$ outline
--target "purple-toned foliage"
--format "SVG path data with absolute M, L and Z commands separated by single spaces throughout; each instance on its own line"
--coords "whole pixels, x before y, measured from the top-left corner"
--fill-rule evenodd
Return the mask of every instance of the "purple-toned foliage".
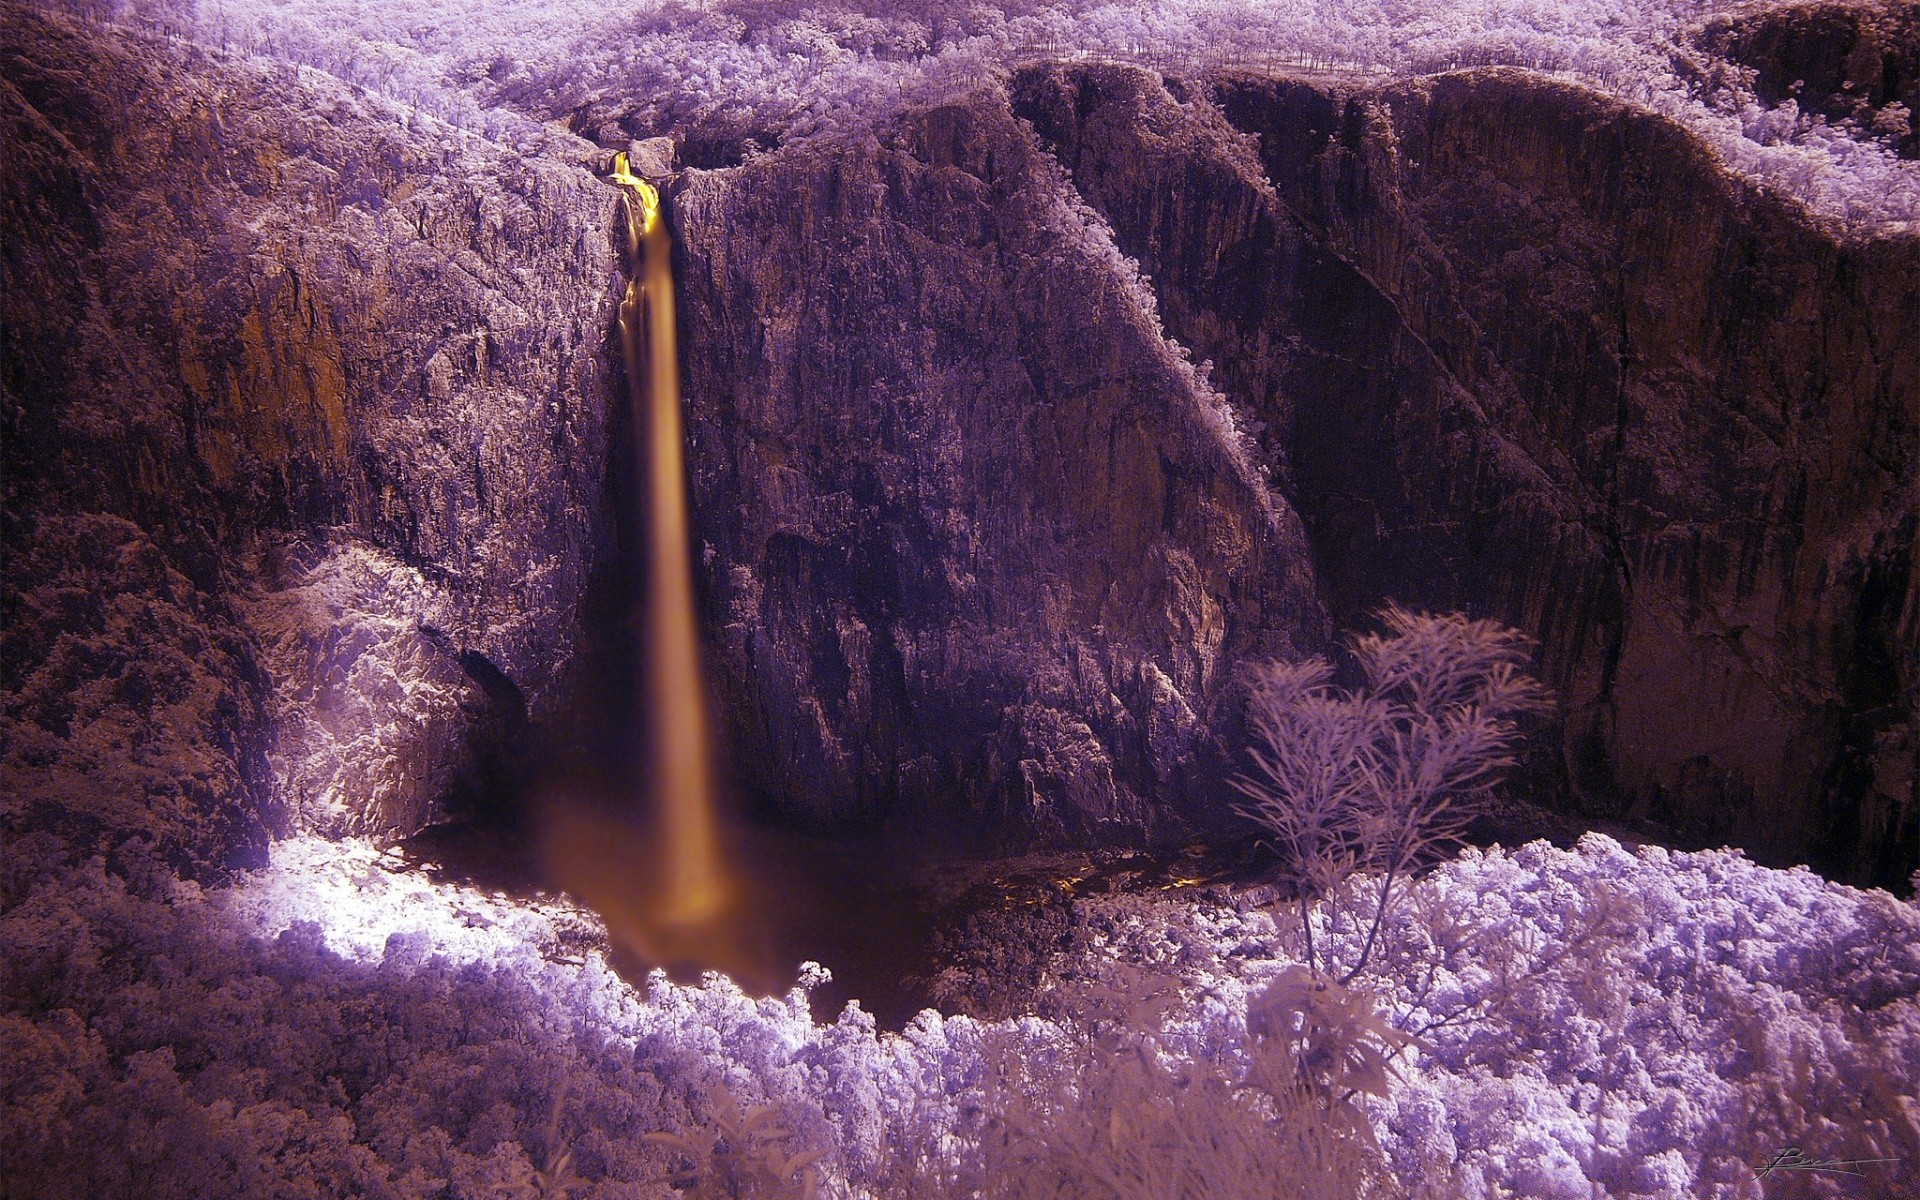
M 1671 116 L 1707 141 L 1728 170 L 1802 202 L 1817 219 L 1858 233 L 1910 228 L 1920 217 L 1920 163 L 1899 159 L 1890 148 L 1903 113 L 1887 108 L 1856 129 L 1802 115 L 1792 102 L 1768 109 L 1739 70 L 1701 70 L 1693 35 L 1711 16 L 1743 7 L 1731 0 L 1334 0 L 1306 5 L 1250 0 L 1064 0 L 1051 4 L 735 0 L 630 4 L 603 0 L 282 0 L 49 0 L 49 6 L 313 67 L 511 145 L 539 136 L 538 122 L 587 118 L 622 135 L 677 131 L 726 141 L 751 153 L 774 142 L 859 131 L 878 114 L 904 104 L 934 102 L 980 86 L 1039 56 L 1129 60 L 1187 76 L 1223 69 L 1305 68 L 1354 73 L 1435 71 L 1510 64 L 1560 74 Z
M 1389 1158 L 1404 1185 L 1468 1197 L 1750 1197 L 1764 1194 L 1753 1169 L 1789 1145 L 1824 1158 L 1882 1159 L 1853 1176 L 1797 1177 L 1792 1194 L 1885 1198 L 1912 1196 L 1920 1178 L 1920 907 L 1828 882 L 1808 871 L 1764 869 L 1732 850 L 1680 854 L 1590 834 L 1571 852 L 1536 843 L 1513 850 L 1473 850 L 1420 878 L 1390 925 L 1375 964 L 1356 980 L 1419 1046 L 1404 1058 L 1391 1101 L 1374 1109 Z M 1082 903 L 1086 931 L 1075 959 L 1075 995 L 1098 994 L 1150 969 L 1177 980 L 1188 1002 L 1169 1012 L 1163 1043 L 1191 1056 L 1240 1055 L 1248 997 L 1303 955 L 1296 923 L 1243 900 L 1214 905 L 1093 897 Z M 1354 954 L 1367 932 L 1362 922 L 1323 925 L 1337 955 Z
M 1338 972 L 1345 983 L 1364 970 L 1376 946 L 1378 932 L 1408 871 L 1456 844 L 1479 799 L 1508 765 L 1519 730 L 1514 718 L 1548 708 L 1548 692 L 1527 674 L 1531 646 L 1521 633 L 1491 621 L 1412 612 L 1390 604 L 1377 615 L 1386 632 L 1359 637 L 1352 648 L 1365 682 L 1351 691 L 1332 685 L 1333 666 L 1323 658 L 1263 664 L 1253 670 L 1248 710 L 1250 769 L 1233 780 L 1242 797 L 1238 809 L 1272 837 L 1283 856 L 1285 877 L 1302 901 L 1300 919 L 1308 965 Z M 1359 871 L 1374 872 L 1375 895 L 1364 902 L 1369 933 L 1351 959 L 1339 963 L 1316 941 L 1310 900 L 1336 906 Z
M 1076 936 L 1040 1009 L 1054 1015 L 985 1023 L 929 1013 L 892 1035 L 850 1005 L 836 1020 L 816 1021 L 803 988 L 754 1000 L 721 978 L 635 989 L 613 974 L 586 914 L 432 883 L 358 842 L 282 842 L 272 868 L 205 894 L 155 866 L 131 883 L 96 864 L 50 872 L 54 848 L 28 840 L 6 849 L 0 912 L 0 1163 L 8 1196 L 670 1196 L 742 1168 L 711 1133 L 731 1118 L 769 1131 L 747 1147 L 769 1150 L 798 1189 L 810 1171 L 824 1196 L 965 1195 L 1008 1155 L 1057 1171 L 1096 1116 L 1195 1154 L 1194 1112 L 1219 1125 L 1222 1146 L 1257 1147 L 1311 1126 L 1268 1126 L 1280 1118 L 1249 1089 L 1280 1044 L 1284 1063 L 1377 1085 L 1376 1060 L 1311 1031 L 1288 980 L 1302 951 L 1293 924 L 1241 899 L 1096 895 L 1078 900 Z M 1355 1000 L 1318 1015 L 1314 1029 L 1364 1028 L 1370 1010 L 1419 1039 L 1391 1059 L 1385 1097 L 1360 1094 L 1392 1173 L 1416 1195 L 1578 1197 L 1755 1195 L 1754 1165 L 1789 1143 L 1826 1157 L 1889 1158 L 1826 1195 L 1910 1196 L 1920 1169 L 1920 909 L 1733 853 L 1632 850 L 1593 834 L 1572 852 L 1541 845 L 1471 853 L 1417 880 Z M 1100 1168 L 1150 1185 L 1166 1154 L 1144 1166 L 1132 1147 Z M 1270 1168 L 1221 1150 L 1214 1179 L 1265 1179 Z M 1357 925 L 1327 925 L 1338 954 L 1365 935 Z
M 598 921 L 563 904 L 528 904 L 426 881 L 359 842 L 293 838 L 232 889 L 201 893 L 129 841 L 113 862 L 60 867 L 68 852 L 45 832 L 0 846 L 0 1195 L 671 1197 L 675 1183 L 847 1196 L 967 1195 L 1012 1162 L 1055 1171 L 1078 1155 L 1150 1195 L 1151 1171 L 1205 1154 L 1205 1131 L 1220 1130 L 1215 1195 L 1275 1184 L 1258 1152 L 1282 1118 L 1255 1075 L 1279 1044 L 1326 1089 L 1349 1074 L 1392 1174 L 1414 1194 L 1479 1197 L 1759 1196 L 1755 1166 L 1788 1144 L 1831 1158 L 1878 1158 L 1859 1177 L 1800 1178 L 1805 1192 L 1892 1199 L 1920 1191 L 1920 909 L 1720 852 L 1681 855 L 1590 836 L 1577 848 L 1474 851 L 1417 879 L 1380 925 L 1380 949 L 1333 1006 L 1291 984 L 1307 952 L 1295 926 L 1237 896 L 1078 899 L 1075 936 L 1036 1015 L 992 1023 L 925 1013 L 900 1034 L 882 1034 L 857 1006 L 818 1022 L 804 989 L 754 999 L 723 979 L 632 988 L 607 966 Z M 878 112 L 985 86 L 1039 55 L 1121 57 L 1191 74 L 1235 65 L 1420 71 L 1503 62 L 1561 72 L 1673 117 L 1707 140 L 1728 170 L 1800 199 L 1824 222 L 1879 233 L 1920 215 L 1920 170 L 1869 136 L 1759 101 L 1737 78 L 1708 96 L 1674 69 L 1687 27 L 1722 6 L 1673 0 L 1359 0 L 857 6 L 845 3 L 302 0 L 176 4 L 69 0 L 66 10 L 329 73 L 387 96 L 409 122 L 446 121 L 511 146 L 578 146 L 543 123 L 585 113 L 623 133 L 723 131 L 749 155 L 777 140 L 857 135 Z M 1339 962 L 1364 959 L 1370 876 L 1329 879 L 1314 934 Z M 1390 1039 L 1367 1034 L 1378 1013 L 1416 1042 L 1390 1058 L 1385 1095 L 1368 1099 Z M 1111 248 L 1091 210 L 1074 209 L 1082 233 Z M 1020 1114 L 1010 1096 L 1059 1086 Z

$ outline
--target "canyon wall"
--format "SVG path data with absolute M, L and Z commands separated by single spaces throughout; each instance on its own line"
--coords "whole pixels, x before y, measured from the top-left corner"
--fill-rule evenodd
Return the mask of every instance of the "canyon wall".
M 1534 634 L 1562 703 L 1541 780 L 1590 816 L 1637 817 L 1863 882 L 1903 880 L 1918 842 L 1920 241 L 1836 234 L 1726 172 L 1679 126 L 1549 78 L 1501 69 L 1399 81 L 1315 77 L 1184 84 L 1133 67 L 1058 65 L 675 181 L 670 190 L 705 649 L 733 779 L 774 810 L 818 827 L 932 820 L 1017 842 L 1169 838 L 1221 819 L 1239 739 L 1237 671 L 1247 660 L 1322 651 L 1384 599 L 1503 618 Z M 468 807 L 486 762 L 576 705 L 590 626 L 623 620 L 586 600 L 616 563 L 613 199 L 587 142 L 513 118 L 481 138 L 313 74 L 144 39 L 126 44 L 0 6 L 0 419 L 6 424 L 0 759 L 6 825 L 109 851 L 133 836 L 203 873 L 250 857 L 276 827 L 399 835 Z
M 1199 725 L 1178 744 L 1221 750 L 1231 669 L 1251 656 L 1321 644 L 1318 614 L 1304 616 L 1293 510 L 1305 518 L 1317 595 L 1336 628 L 1355 628 L 1384 599 L 1500 617 L 1535 635 L 1561 704 L 1550 784 L 1588 816 L 1646 820 L 1687 841 L 1740 844 L 1770 862 L 1805 860 L 1855 882 L 1903 882 L 1920 836 L 1916 432 L 1920 424 L 1920 242 L 1842 236 L 1724 172 L 1673 123 L 1536 74 L 1498 69 L 1366 87 L 1340 80 L 1228 82 L 1209 95 L 1131 67 L 1057 66 L 1015 77 L 1008 120 L 996 93 L 906 117 L 831 149 L 776 154 L 730 172 L 698 173 L 681 198 L 698 505 L 709 537 L 709 595 L 743 775 L 778 793 L 833 796 L 868 812 L 960 783 L 964 805 L 1040 803 L 1133 826 L 1197 807 L 1184 793 L 1220 789 L 1222 758 L 1178 775 L 1137 739 L 1152 710 L 1126 677 L 1147 663 Z M 1177 416 L 1221 462 L 1250 447 L 1252 481 L 1181 503 L 1205 518 L 1151 524 L 1150 509 L 1197 479 L 1179 457 L 1128 449 L 1172 437 Z M 1162 341 L 1209 365 L 1213 401 L 1141 408 L 1165 373 L 1117 357 Z M 1218 549 L 1242 544 L 1260 509 L 1278 513 L 1287 536 L 1243 567 Z M 1201 567 L 1201 586 L 1170 602 L 1156 565 L 1170 545 Z M 1087 337 L 1126 393 L 1103 395 L 1080 379 Z M 1136 295 L 1108 240 L 1142 267 L 1151 298 Z M 1130 625 L 1094 596 L 1147 596 Z M 1013 717 L 1053 738 L 1047 754 L 1019 743 Z M 1213 654 L 1189 635 L 1222 614 Z
M 0 421 L 4 421 L 4 630 L 0 632 L 0 785 L 6 827 L 62 837 L 74 852 L 117 851 L 127 840 L 203 876 L 258 857 L 268 834 L 294 820 L 332 832 L 412 832 L 473 782 L 475 747 L 514 729 L 519 703 L 547 710 L 576 638 L 580 592 L 606 535 L 606 330 L 616 266 L 606 226 L 612 193 L 567 155 L 593 150 L 560 134 L 541 153 L 521 154 L 374 100 L 325 76 L 47 20 L 9 5 L 0 16 Z
M 801 147 L 725 172 L 695 172 L 675 197 L 694 499 L 715 643 L 712 666 L 741 780 L 815 819 L 872 820 L 902 805 L 965 815 L 968 823 L 1082 838 L 1126 838 L 1191 823 L 1217 786 L 1219 702 L 1240 658 L 1317 648 L 1324 637 L 1300 521 L 1273 491 L 1230 410 L 1160 329 L 1151 295 L 1024 124 L 993 94 L 910 114 L 836 144 Z
M 1335 621 L 1349 627 L 1380 597 L 1501 617 L 1541 638 L 1545 675 L 1562 691 L 1565 777 L 1589 813 L 1653 818 L 1694 841 L 1738 843 L 1770 861 L 1813 861 L 1856 882 L 1901 880 L 1914 858 L 1920 627 L 1914 548 L 1920 525 L 1920 240 L 1842 238 L 1718 170 L 1698 144 L 1669 122 L 1536 75 L 1500 69 L 1369 87 L 1248 80 L 1221 85 L 1215 105 L 1125 68 L 1037 71 L 1019 80 L 1016 101 L 1154 279 L 1174 337 L 1220 363 L 1226 392 L 1260 418 L 1314 543 L 1320 583 Z

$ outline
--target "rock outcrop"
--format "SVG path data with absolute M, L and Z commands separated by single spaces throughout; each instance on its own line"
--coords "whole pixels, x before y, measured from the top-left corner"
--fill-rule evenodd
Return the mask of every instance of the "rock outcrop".
M 969 823 L 1083 838 L 1126 838 L 1192 821 L 1208 792 L 1213 708 L 1240 657 L 1315 647 L 1323 636 L 1300 523 L 1256 465 L 1229 409 L 1161 330 L 1150 294 L 1002 96 L 991 94 L 910 114 L 836 144 L 795 148 L 727 172 L 693 173 L 675 198 L 694 497 L 715 638 L 714 669 L 741 779 L 815 819 L 868 820 L 900 807 L 970 815 Z
M 7 6 L 0 24 L 0 420 L 4 420 L 5 551 L 0 774 L 7 827 L 58 831 L 81 853 L 139 838 L 179 866 L 204 875 L 251 857 L 289 816 L 337 833 L 411 831 L 430 819 L 468 771 L 467 732 L 501 706 L 499 679 L 549 709 L 575 642 L 579 595 L 608 538 L 604 487 L 613 195 L 580 166 L 586 144 L 533 131 L 523 153 L 397 109 L 315 72 L 228 59 L 153 39 L 113 37 Z
M 1173 337 L 1220 364 L 1224 390 L 1268 423 L 1267 444 L 1312 535 L 1321 585 L 1336 622 L 1348 626 L 1381 597 L 1502 617 L 1541 638 L 1546 672 L 1563 693 L 1565 774 L 1589 811 L 1654 817 L 1699 840 L 1737 843 L 1772 861 L 1814 861 L 1854 881 L 1897 882 L 1914 857 L 1920 613 L 1914 550 L 1920 523 L 1920 241 L 1838 241 L 1790 208 L 1731 180 L 1687 134 L 1659 118 L 1523 72 L 1495 70 L 1368 87 L 1249 80 L 1222 86 L 1215 104 L 1136 71 L 1096 68 L 1037 72 L 1022 79 L 1017 102 L 1154 279 Z

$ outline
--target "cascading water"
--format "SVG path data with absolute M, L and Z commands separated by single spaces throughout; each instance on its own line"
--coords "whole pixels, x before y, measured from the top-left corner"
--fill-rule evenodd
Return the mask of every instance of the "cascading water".
M 789 986 L 803 960 L 829 961 L 844 982 L 822 994 L 861 999 L 899 1024 L 917 1010 L 932 974 L 929 918 L 919 888 L 894 874 L 900 848 L 861 838 L 824 839 L 738 819 L 723 820 L 699 659 L 668 226 L 660 192 L 620 153 L 605 178 L 622 190 L 628 279 L 617 313 L 638 465 L 633 516 L 643 585 L 632 615 L 639 651 L 637 745 L 646 751 L 640 777 L 648 824 L 635 822 L 631 790 L 591 769 L 549 780 L 543 795 L 543 883 L 571 894 L 603 917 L 621 969 L 633 977 L 656 966 L 686 981 L 718 969 L 752 992 Z M 728 868 L 731 860 L 754 864 L 751 880 Z
M 728 907 L 730 890 L 721 864 L 710 746 L 699 662 L 691 573 L 669 240 L 656 188 L 632 173 L 626 153 L 616 157 L 611 181 L 624 188 L 631 275 L 618 311 L 639 460 L 646 464 L 642 524 L 646 533 L 647 583 L 642 620 L 647 665 L 643 693 L 650 753 L 649 797 L 657 825 L 661 890 L 655 915 L 664 927 L 697 928 L 710 924 Z
M 629 279 L 617 312 L 639 468 L 636 525 L 643 540 L 645 588 L 635 614 L 642 651 L 639 743 L 646 751 L 642 788 L 652 827 L 642 839 L 625 820 L 556 802 L 546 840 L 551 876 L 603 914 L 614 943 L 635 960 L 681 973 L 717 968 L 749 983 L 769 980 L 765 950 L 746 923 L 741 890 L 724 865 L 723 842 L 695 619 L 669 237 L 658 189 L 634 173 L 627 154 L 617 154 L 608 180 L 623 190 Z

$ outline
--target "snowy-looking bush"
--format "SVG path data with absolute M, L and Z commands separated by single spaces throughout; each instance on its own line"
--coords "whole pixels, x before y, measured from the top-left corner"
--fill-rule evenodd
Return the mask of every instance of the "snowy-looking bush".
M 1771 871 L 1730 850 L 1679 854 L 1590 834 L 1571 852 L 1536 843 L 1514 850 L 1472 851 L 1421 878 L 1390 928 L 1378 963 L 1358 980 L 1420 1045 L 1406 1056 L 1391 1101 L 1374 1109 L 1389 1157 L 1402 1183 L 1470 1197 L 1749 1197 L 1763 1194 L 1910 1197 L 1920 1185 L 1920 911 L 1881 892 L 1857 892 L 1803 870 Z M 1302 954 L 1299 929 L 1261 910 L 1111 898 L 1084 901 L 1085 932 L 1071 989 L 1098 994 L 1108 977 L 1130 978 L 1147 962 L 1180 979 L 1188 1003 L 1171 1011 L 1162 1041 L 1192 1056 L 1237 1053 L 1249 995 Z M 1753 1170 L 1790 1145 L 1819 1158 L 1888 1160 L 1858 1166 L 1859 1176 L 1803 1174 L 1762 1187 Z M 1353 954 L 1364 932 L 1347 928 L 1335 953 Z
M 1520 732 L 1513 718 L 1548 707 L 1547 691 L 1529 676 L 1530 645 L 1521 633 L 1491 621 L 1411 612 L 1390 604 L 1377 615 L 1386 632 L 1356 638 L 1352 651 L 1364 682 L 1351 691 L 1332 684 L 1333 665 L 1318 656 L 1298 663 L 1272 662 L 1253 668 L 1248 714 L 1250 768 L 1232 780 L 1243 796 L 1237 807 L 1274 839 L 1293 890 L 1301 898 L 1300 921 L 1308 966 L 1339 972 L 1344 983 L 1366 968 L 1402 880 L 1414 867 L 1453 846 L 1473 814 L 1473 804 L 1512 761 L 1510 752 Z M 1315 946 L 1314 899 L 1335 923 L 1344 914 L 1367 931 L 1352 958 L 1339 962 L 1325 946 Z M 1374 892 L 1357 912 L 1343 913 L 1341 905 L 1359 871 L 1372 871 Z
M 24 838 L 0 858 L 0 1191 L 9 1196 L 497 1196 L 664 1197 L 695 1168 L 683 1147 L 763 1107 L 785 1163 L 803 1154 L 826 1196 L 944 1196 L 1013 1188 L 990 1177 L 1013 1163 L 1058 1173 L 1061 1153 L 1116 1153 L 1088 1170 L 1147 1176 L 1218 1120 L 1217 1172 L 1273 1170 L 1234 1155 L 1313 1134 L 1247 1088 L 1262 1051 L 1257 1003 L 1301 958 L 1295 925 L 1231 901 L 1105 896 L 1078 900 L 1077 935 L 1037 1016 L 990 1023 L 925 1013 L 899 1034 L 882 1034 L 856 1005 L 822 1024 L 803 990 L 756 1000 L 717 976 L 691 988 L 658 977 L 636 990 L 607 968 L 585 914 L 428 882 L 362 844 L 298 840 L 277 845 L 274 865 L 227 891 L 202 893 L 165 875 L 40 868 L 58 849 Z M 1920 1191 L 1920 909 L 1794 871 L 1766 870 L 1729 851 L 1681 855 L 1590 836 L 1575 850 L 1476 851 L 1423 877 L 1388 930 L 1381 965 L 1355 982 L 1419 1046 L 1398 1055 L 1386 1095 L 1365 1104 L 1388 1165 L 1412 1194 L 1476 1197 L 1760 1196 L 1754 1168 L 1789 1144 L 1824 1158 L 1893 1160 L 1801 1182 L 1816 1193 L 1891 1200 Z M 1321 1148 L 1356 1173 L 1350 1141 Z

